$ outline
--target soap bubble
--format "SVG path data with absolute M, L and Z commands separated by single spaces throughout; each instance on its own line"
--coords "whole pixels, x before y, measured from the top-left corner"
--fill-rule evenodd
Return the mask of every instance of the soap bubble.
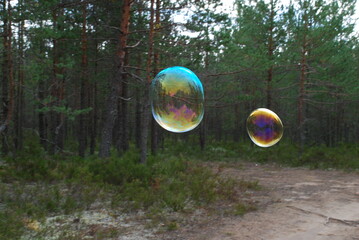
M 204 93 L 202 84 L 198 77 L 190 70 L 186 68 L 177 66 L 165 69 L 158 73 L 151 83 L 150 93 L 152 112 L 153 116 L 159 125 L 169 131 L 178 133 L 190 131 L 200 124 L 204 114 Z
M 283 125 L 280 119 L 277 114 L 270 110 L 265 108 L 260 108 L 253 111 L 249 116 L 247 120 L 247 131 L 250 138 L 255 144 L 261 147 L 268 147 L 272 146 L 278 142 L 279 142 L 282 137 L 283 133 Z

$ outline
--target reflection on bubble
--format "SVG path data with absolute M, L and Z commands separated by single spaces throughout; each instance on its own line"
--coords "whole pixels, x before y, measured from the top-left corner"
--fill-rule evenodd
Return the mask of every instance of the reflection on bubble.
M 160 126 L 169 131 L 178 133 L 190 131 L 200 124 L 204 113 L 204 93 L 202 84 L 198 77 L 190 70 L 186 68 L 177 66 L 165 69 L 158 73 L 152 82 L 150 92 L 152 112 L 153 116 Z
M 283 125 L 280 119 L 277 114 L 270 110 L 265 108 L 260 108 L 253 111 L 249 116 L 247 120 L 247 131 L 250 138 L 255 144 L 261 147 L 268 147 L 272 146 L 278 142 L 279 142 L 282 137 L 283 133 Z

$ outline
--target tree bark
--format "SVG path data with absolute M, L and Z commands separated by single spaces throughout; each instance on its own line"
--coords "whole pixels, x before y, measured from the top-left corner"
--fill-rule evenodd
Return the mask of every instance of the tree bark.
M 63 105 L 64 95 L 64 78 L 63 74 L 65 69 L 60 64 L 62 60 L 63 42 L 62 38 L 54 38 L 53 41 L 53 77 L 52 85 L 50 91 L 53 99 L 51 107 L 60 107 Z M 50 117 L 51 145 L 49 149 L 49 154 L 54 154 L 59 151 L 63 151 L 64 141 L 64 132 L 65 118 L 64 114 L 54 109 L 50 112 Z M 63 9 L 54 9 L 52 13 L 53 19 L 53 27 L 55 31 L 59 33 L 63 32 L 62 24 L 59 24 L 59 17 L 62 17 L 64 13 Z
M 6 133 L 9 124 L 12 118 L 14 107 L 14 88 L 13 71 L 12 48 L 12 42 L 11 44 L 12 36 L 12 27 L 11 29 L 12 21 L 12 9 L 10 1 L 3 0 L 3 8 L 6 12 L 6 4 L 7 2 L 7 16 L 4 20 L 4 53 L 3 74 L 2 91 L 3 95 L 2 96 L 3 106 L 2 113 L 3 121 L 0 127 L 0 132 L 3 136 L 2 154 L 6 155 L 9 150 Z
M 87 3 L 83 4 L 82 15 L 83 22 L 82 23 L 81 46 L 82 54 L 81 69 L 80 104 L 80 109 L 84 109 L 88 107 L 88 72 L 87 43 L 87 27 L 86 29 L 87 22 L 86 17 L 87 19 Z M 86 114 L 80 114 L 79 119 L 79 147 L 78 151 L 80 157 L 84 157 L 87 146 L 87 138 L 88 116 L 90 114 L 84 113 Z
M 2 152 L 5 156 L 8 152 L 8 146 L 6 138 L 6 132 L 7 126 L 6 121 L 8 113 L 8 104 L 9 106 L 8 97 L 9 68 L 8 55 L 8 47 L 9 43 L 8 28 L 8 16 L 4 16 L 3 25 L 3 59 L 2 72 L 3 76 L 2 83 L 2 114 L 1 121 L 5 123 L 1 124 L 5 127 L 4 128 L 1 132 L 2 134 Z M 7 11 L 6 7 L 7 1 L 5 0 L 3 2 L 3 12 Z
M 22 16 L 19 25 L 19 38 L 18 42 L 19 54 L 18 79 L 17 86 L 16 113 L 14 116 L 14 126 L 15 132 L 14 145 L 16 150 L 19 151 L 23 149 L 23 132 L 24 112 L 25 104 L 23 87 L 24 83 L 24 65 L 23 61 L 24 57 L 24 20 Z M 23 0 L 19 0 L 19 6 L 23 6 Z
M 267 71 L 267 90 L 266 88 L 267 96 L 267 107 L 269 110 L 272 106 L 272 89 L 273 69 L 273 64 L 272 66 L 274 47 L 274 42 L 273 38 L 274 32 L 273 33 L 274 27 L 274 4 L 273 0 L 271 0 L 270 5 L 271 7 L 269 19 L 270 23 L 269 29 L 268 40 L 268 58 L 270 62 L 270 66 L 268 70 Z
M 239 104 L 237 103 L 235 103 L 234 108 L 234 115 L 235 113 L 234 121 L 235 119 L 234 126 L 233 137 L 233 141 L 238 142 L 240 139 L 240 132 L 241 124 L 240 126 L 241 121 Z
M 135 89 L 136 102 L 135 105 L 135 143 L 137 148 L 141 150 L 141 133 L 142 127 L 141 129 L 142 123 L 141 125 L 142 109 L 141 98 L 142 92 L 140 88 L 136 86 Z M 137 76 L 141 76 L 142 59 L 142 55 L 139 51 L 139 53 L 137 53 L 137 63 L 138 67 L 136 70 L 136 74 Z M 142 17 L 142 8 L 139 8 L 138 13 L 139 18 L 141 21 Z
M 113 132 L 117 135 L 116 141 L 116 145 L 119 155 L 121 155 L 129 149 L 129 141 L 128 137 L 129 135 L 128 108 L 128 78 L 127 74 L 123 74 L 123 76 L 120 89 L 121 89 L 121 93 L 120 94 L 121 98 L 119 98 L 118 103 L 118 110 L 119 114 L 117 120 L 117 131 Z M 126 67 L 129 63 L 129 53 L 126 49 L 125 61 L 125 65 Z
M 117 110 L 118 96 L 120 89 L 121 83 L 123 79 L 125 59 L 127 39 L 128 33 L 129 31 L 130 13 L 132 1 L 130 0 L 124 0 L 123 2 L 121 24 L 120 28 L 121 32 L 119 38 L 119 44 L 117 52 L 115 59 L 116 65 L 115 76 L 111 82 L 111 90 L 108 98 L 106 103 L 106 107 L 105 120 L 102 130 L 100 149 L 99 156 L 103 158 L 110 156 L 110 151 L 112 140 L 112 132 L 118 112 Z
M 154 118 L 151 118 L 151 154 L 156 155 L 158 148 L 158 146 L 160 130 Z M 156 41 L 156 45 L 155 43 L 156 48 L 154 48 L 153 55 L 154 68 L 154 72 L 153 76 L 155 77 L 159 70 L 160 59 L 159 56 L 160 32 L 161 31 L 156 29 L 154 33 L 154 38 Z M 160 0 L 156 0 L 155 22 L 155 24 L 156 28 L 159 28 L 161 23 L 160 20 L 160 12 L 161 4 Z
M 148 52 L 146 72 L 147 75 L 144 90 L 145 90 L 142 102 L 143 109 L 142 113 L 141 130 L 141 137 L 140 146 L 141 150 L 140 163 L 145 164 L 147 160 L 147 146 L 149 122 L 149 88 L 152 76 L 151 72 L 153 52 L 153 44 L 154 22 L 154 0 L 151 0 L 150 7 L 150 24 L 148 46 Z
M 97 34 L 96 32 L 95 39 L 95 54 L 94 71 L 94 75 L 96 80 L 92 83 L 90 88 L 92 96 L 93 97 L 89 98 L 92 109 L 90 116 L 91 120 L 90 128 L 90 153 L 92 156 L 95 152 L 96 147 L 97 129 L 98 116 L 97 95 L 97 86 L 98 66 L 98 48 L 99 44 L 97 38 Z
M 299 130 L 300 150 L 300 154 L 302 153 L 306 139 L 304 126 L 305 120 L 305 108 L 304 104 L 305 92 L 305 85 L 307 77 L 308 65 L 307 61 L 308 47 L 307 35 L 308 27 L 308 17 L 306 13 L 305 12 L 303 17 L 304 23 L 304 30 L 301 49 L 300 71 L 299 88 L 298 109 L 298 122 Z

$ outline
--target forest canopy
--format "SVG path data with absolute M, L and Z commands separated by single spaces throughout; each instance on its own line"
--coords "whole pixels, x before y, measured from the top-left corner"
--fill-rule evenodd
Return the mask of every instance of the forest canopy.
M 135 144 L 141 152 L 141 162 L 146 162 L 148 152 L 155 154 L 166 139 L 196 139 L 202 150 L 209 141 L 224 141 L 249 142 L 245 125 L 247 116 L 256 108 L 267 107 L 279 115 L 284 125 L 284 136 L 282 140 L 302 147 L 322 144 L 330 147 L 342 143 L 359 143 L 359 53 L 358 32 L 354 31 L 355 0 L 330 1 L 326 0 L 300 0 L 284 6 L 279 0 L 257 1 L 236 0 L 231 14 L 218 10 L 224 2 L 219 0 L 179 0 L 119 0 L 105 1 L 83 0 L 2 0 L 1 4 L 0 79 L 1 112 L 0 117 L 1 155 L 13 155 L 32 147 L 36 142 L 42 150 L 51 155 L 65 152 L 76 153 L 82 157 L 97 154 L 101 157 L 109 157 L 113 151 L 122 154 L 129 149 L 130 144 Z M 149 96 L 149 85 L 156 74 L 161 70 L 173 66 L 183 66 L 195 72 L 205 87 L 205 114 L 201 125 L 189 133 L 180 135 L 167 132 L 160 128 L 150 115 Z

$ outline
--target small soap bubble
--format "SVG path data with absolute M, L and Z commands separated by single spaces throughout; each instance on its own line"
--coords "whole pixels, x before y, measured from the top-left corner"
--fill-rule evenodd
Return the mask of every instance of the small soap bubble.
M 158 73 L 156 77 L 152 81 L 150 91 L 150 95 L 152 114 L 154 118 L 160 126 L 169 131 L 178 133 L 190 131 L 200 124 L 204 114 L 204 93 L 202 84 L 198 77 L 190 70 L 184 67 L 175 66 L 165 69 Z
M 283 135 L 283 125 L 280 119 L 277 114 L 270 110 L 265 108 L 260 108 L 253 111 L 249 116 L 246 123 L 247 127 L 247 131 L 250 138 L 255 144 L 261 147 L 268 147 L 272 146 L 278 142 L 279 142 Z

